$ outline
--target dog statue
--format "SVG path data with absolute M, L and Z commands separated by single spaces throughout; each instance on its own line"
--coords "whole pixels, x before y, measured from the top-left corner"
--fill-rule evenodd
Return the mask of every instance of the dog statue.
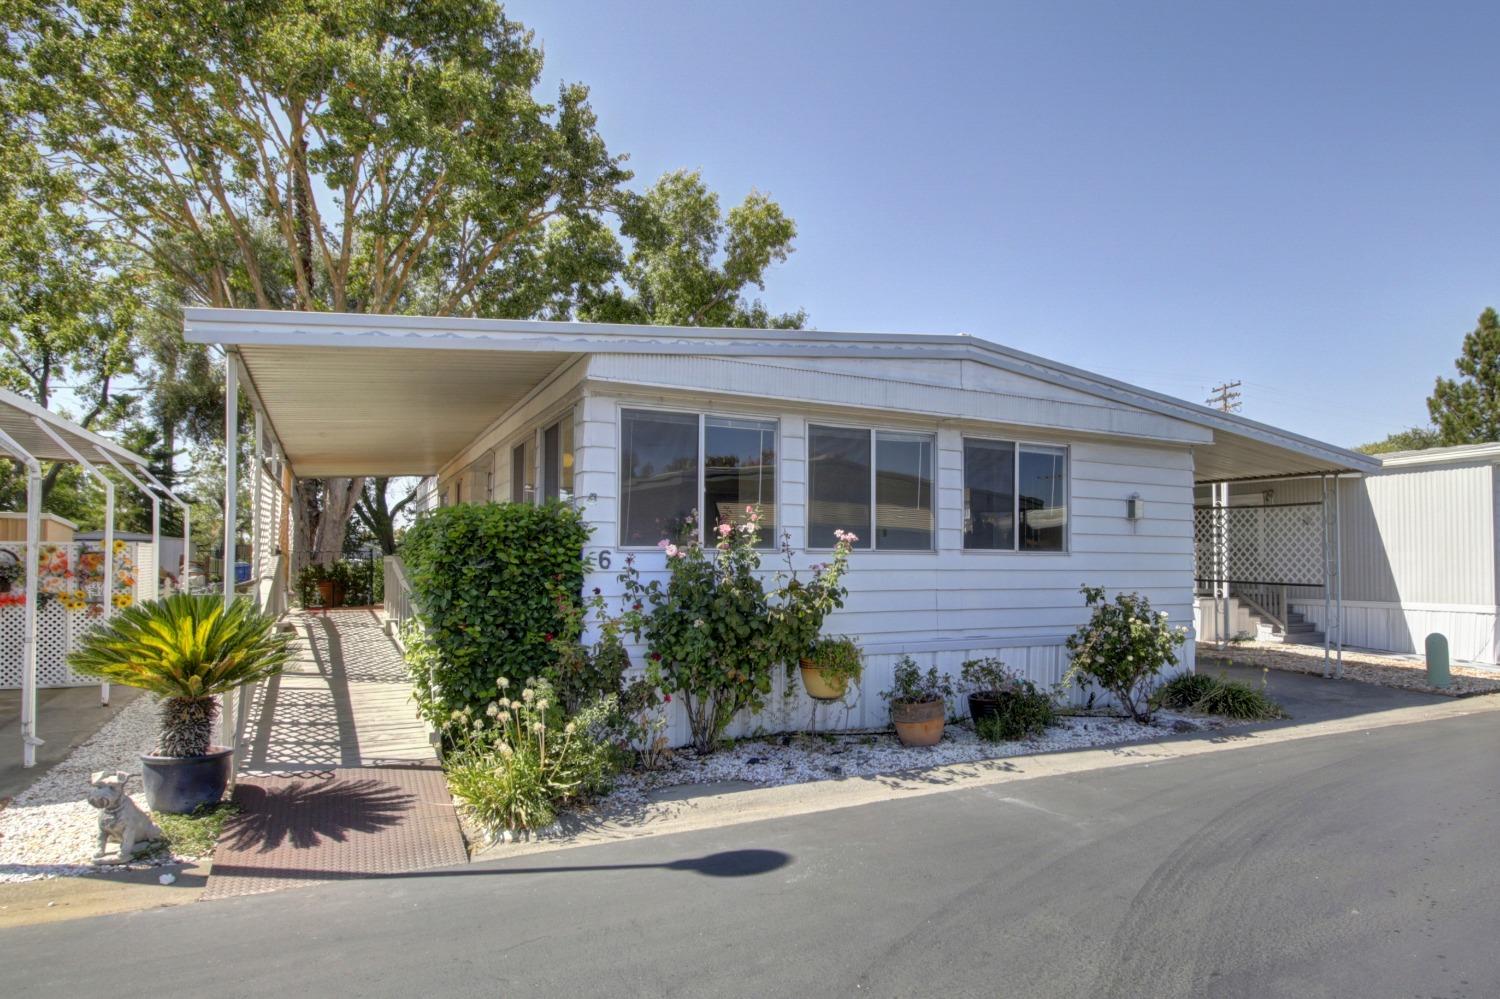
M 99 771 L 91 775 L 92 792 L 86 797 L 89 804 L 100 810 L 99 823 L 98 850 L 92 862 L 97 865 L 127 863 L 136 858 L 137 854 L 154 847 L 163 839 L 163 833 L 135 803 L 125 790 L 130 775 L 122 771 L 111 772 Z M 113 856 L 107 852 L 108 845 L 111 839 L 119 841 L 118 853 Z

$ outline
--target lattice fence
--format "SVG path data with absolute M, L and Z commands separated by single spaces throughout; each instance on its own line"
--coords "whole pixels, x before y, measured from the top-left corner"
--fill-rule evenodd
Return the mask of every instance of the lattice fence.
M 1318 586 L 1324 585 L 1322 504 L 1291 504 L 1224 508 L 1200 507 L 1195 510 L 1195 532 L 1196 578 L 1206 580 L 1218 577 L 1214 556 L 1216 544 L 1216 519 L 1220 518 L 1228 540 L 1228 574 L 1230 582 Z
M 43 688 L 93 685 L 99 681 L 76 675 L 68 668 L 66 660 L 77 639 L 103 617 L 103 545 L 94 542 L 44 543 L 39 551 L 40 570 L 38 584 L 41 596 L 38 618 L 37 684 Z M 24 579 L 18 575 L 0 597 L 0 689 L 20 688 L 24 634 Z M 155 573 L 156 560 L 150 544 L 117 541 L 114 562 L 116 607 L 146 598 L 144 574 Z M 0 562 L 10 563 L 7 553 L 24 567 L 25 543 L 0 543 Z

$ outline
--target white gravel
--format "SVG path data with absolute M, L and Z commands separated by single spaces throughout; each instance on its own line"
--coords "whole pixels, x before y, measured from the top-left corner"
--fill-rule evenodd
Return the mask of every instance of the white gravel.
M 870 777 L 945 765 L 1086 748 L 1161 737 L 1180 731 L 1223 728 L 1232 723 L 1218 719 L 1159 711 L 1150 726 L 1111 716 L 1064 715 L 1040 737 L 1028 740 L 994 743 L 981 740 L 967 724 L 948 723 L 940 744 L 926 748 L 905 747 L 889 732 L 841 733 L 812 736 L 801 734 L 743 741 L 706 757 L 698 757 L 689 750 L 681 751 L 661 770 L 623 774 L 601 806 L 645 801 L 652 791 L 682 785 L 729 781 L 745 782 L 760 786 L 774 786 L 850 777 Z
M 95 734 L 0 811 L 0 882 L 30 881 L 59 876 L 74 876 L 100 870 L 124 870 L 127 865 L 96 867 L 89 862 L 97 847 L 98 811 L 85 801 L 92 772 L 122 770 L 135 774 L 128 787 L 138 806 L 145 807 L 140 781 L 140 754 L 153 748 L 159 730 L 157 701 L 142 695 L 122 710 Z M 127 866 L 136 869 L 175 863 L 184 860 L 163 854 Z

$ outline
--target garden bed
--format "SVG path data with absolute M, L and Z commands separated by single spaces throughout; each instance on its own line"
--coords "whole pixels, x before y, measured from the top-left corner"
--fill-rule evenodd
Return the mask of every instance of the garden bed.
M 1428 685 L 1425 663 L 1419 659 L 1345 650 L 1343 657 L 1343 679 L 1391 687 L 1459 697 L 1500 692 L 1500 671 L 1456 664 L 1451 665 L 1451 685 L 1445 689 Z M 1200 670 L 1221 662 L 1256 668 L 1264 668 L 1322 676 L 1326 667 L 1322 647 L 1291 647 L 1277 643 L 1244 642 L 1222 652 L 1205 646 L 1199 654 Z
M 98 811 L 86 802 L 92 772 L 122 770 L 138 774 L 141 753 L 152 748 L 160 731 L 159 708 L 155 698 L 139 697 L 0 811 L 0 883 L 39 880 L 52 877 L 165 866 L 200 858 L 175 853 L 170 844 L 153 855 L 127 865 L 95 866 L 89 862 L 97 847 Z M 205 819 L 174 816 L 164 822 L 160 816 L 152 816 L 173 840 L 183 843 L 195 854 L 211 852 L 213 834 L 222 814 Z M 138 804 L 145 805 L 138 776 L 130 781 L 129 791 Z
M 714 753 L 700 756 L 689 748 L 676 751 L 664 766 L 651 770 L 632 770 L 618 776 L 612 792 L 563 816 L 559 824 L 534 834 L 537 839 L 563 835 L 576 817 L 633 810 L 658 794 L 677 787 L 722 784 L 727 788 L 770 787 L 834 780 L 891 777 L 936 767 L 1082 749 L 1161 738 L 1186 732 L 1215 731 L 1245 723 L 1179 712 L 1158 711 L 1151 724 L 1143 725 L 1126 718 L 1104 715 L 1064 715 L 1039 738 L 993 743 L 979 738 L 967 722 L 949 723 L 939 744 L 927 748 L 903 746 L 889 730 L 811 734 L 801 733 L 744 739 Z M 492 838 L 465 818 L 464 825 L 471 842 L 484 843 Z

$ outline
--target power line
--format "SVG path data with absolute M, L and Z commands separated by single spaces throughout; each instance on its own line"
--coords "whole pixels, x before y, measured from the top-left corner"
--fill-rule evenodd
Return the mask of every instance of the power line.
M 1241 392 L 1237 390 L 1243 385 L 1240 379 L 1220 384 L 1211 390 L 1213 394 L 1204 403 L 1227 413 L 1231 413 L 1239 411 L 1241 407 Z

